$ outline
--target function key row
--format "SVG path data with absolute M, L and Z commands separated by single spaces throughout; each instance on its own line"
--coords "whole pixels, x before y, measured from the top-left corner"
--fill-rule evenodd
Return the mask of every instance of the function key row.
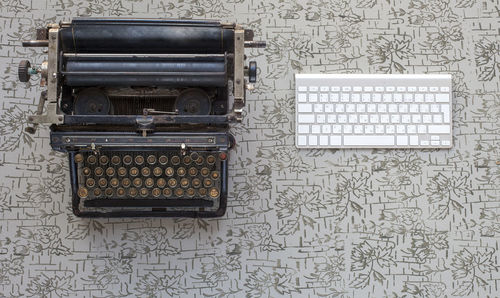
M 429 86 L 407 86 L 409 87 L 403 86 L 345 86 L 308 86 L 298 86 L 298 92 L 331 92 L 371 92 L 449 92 L 450 88 L 446 86 L 437 87 L 435 86 L 427 87 Z

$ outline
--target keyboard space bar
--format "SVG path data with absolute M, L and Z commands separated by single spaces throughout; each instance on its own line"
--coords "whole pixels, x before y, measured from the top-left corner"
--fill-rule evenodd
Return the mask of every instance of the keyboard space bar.
M 385 136 L 363 135 L 357 135 L 353 136 L 349 135 L 344 135 L 344 146 L 378 146 L 376 145 L 383 146 L 394 145 L 394 136 Z

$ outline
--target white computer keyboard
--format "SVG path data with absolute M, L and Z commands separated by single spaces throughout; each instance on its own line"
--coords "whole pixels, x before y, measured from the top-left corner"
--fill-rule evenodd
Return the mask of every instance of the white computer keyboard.
M 404 75 L 380 74 L 296 74 L 296 144 L 299 148 L 452 148 L 452 105 L 451 75 L 447 74 Z

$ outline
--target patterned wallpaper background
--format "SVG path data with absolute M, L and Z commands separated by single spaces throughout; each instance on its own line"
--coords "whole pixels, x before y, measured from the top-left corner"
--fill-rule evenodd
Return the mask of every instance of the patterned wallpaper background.
M 199 297 L 450 297 L 455 296 L 500 297 L 500 122 L 500 2 L 496 0 L 323 0 L 285 1 L 242 0 L 180 0 L 172 2 L 155 0 L 1 0 L 0 5 L 0 54 L 1 76 L 0 147 L 0 294 L 6 297 L 161 297 L 176 296 Z M 41 89 L 35 79 L 26 84 L 17 81 L 17 65 L 19 60 L 28 58 L 38 64 L 46 58 L 40 49 L 22 48 L 21 41 L 34 37 L 35 29 L 49 22 L 68 21 L 75 16 L 130 16 L 160 18 L 206 18 L 237 22 L 254 29 L 257 37 L 268 42 L 268 48 L 248 50 L 249 57 L 258 61 L 260 75 L 255 92 L 249 93 L 245 121 L 232 129 L 239 144 L 231 154 L 229 207 L 226 215 L 218 219 L 76 219 L 70 211 L 69 178 L 66 155 L 51 152 L 46 126 L 33 135 L 25 134 L 26 116 L 34 112 Z M 453 77 L 454 147 L 449 150 L 297 150 L 294 146 L 294 73 L 319 73 L 451 73 Z

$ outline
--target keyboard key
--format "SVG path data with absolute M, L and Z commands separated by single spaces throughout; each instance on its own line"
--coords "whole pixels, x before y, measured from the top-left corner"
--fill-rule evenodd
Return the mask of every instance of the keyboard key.
M 400 134 L 404 134 L 406 131 L 406 126 L 404 125 L 397 125 L 396 128 L 396 133 Z
M 357 104 L 356 107 L 356 112 L 360 113 L 364 113 L 366 109 L 366 105 L 362 104 Z
M 450 141 L 446 140 L 442 140 L 441 143 L 443 145 L 448 146 L 452 143 Z
M 358 119 L 357 114 L 350 114 L 348 118 L 349 123 L 357 123 L 358 121 Z
M 375 102 L 380 102 L 381 100 L 381 94 L 375 93 L 376 94 L 372 94 L 372 101 Z
M 429 145 L 429 141 L 423 140 L 421 140 L 420 143 L 420 145 L 424 146 L 428 146 Z
M 380 134 L 381 134 L 385 132 L 385 128 L 384 125 L 375 125 L 375 133 Z
M 366 103 L 366 102 L 370 102 L 371 96 L 371 94 L 365 93 L 363 93 L 362 96 L 362 101 Z
M 330 93 L 330 101 L 333 102 L 338 102 L 339 100 L 339 94 L 337 93 Z
M 357 134 L 362 134 L 364 133 L 364 129 L 363 125 L 354 125 L 354 133 Z
M 326 114 L 327 113 L 332 113 L 334 110 L 334 105 L 332 104 L 325 104 L 324 109 Z
M 383 102 L 389 103 L 392 102 L 392 94 L 383 94 Z
M 434 140 L 440 140 L 440 137 L 436 135 L 433 135 L 429 137 L 431 138 L 429 139 Z
M 309 102 L 317 102 L 317 94 L 313 93 L 314 94 L 309 94 Z
M 439 88 L 434 86 L 432 87 L 430 87 L 429 90 L 431 92 L 438 92 Z
M 408 88 L 408 92 L 416 92 L 417 91 L 417 87 L 415 86 L 409 86 Z
M 317 145 L 317 136 L 315 135 L 310 135 L 308 138 L 308 144 L 311 145 Z
M 418 89 L 419 92 L 427 92 L 428 88 L 425 86 L 419 86 Z
M 377 105 L 375 104 L 368 104 L 367 107 L 367 112 L 372 113 L 376 112 L 377 108 Z
M 319 125 L 312 125 L 311 128 L 311 133 L 315 134 L 319 134 L 320 132 L 320 130 L 321 126 Z
M 343 92 L 350 92 L 352 90 L 350 86 L 343 86 L 342 89 Z
M 445 123 L 449 123 L 450 121 L 450 111 L 449 113 L 450 106 L 446 104 L 447 105 L 441 105 L 441 110 L 443 114 L 443 122 Z
M 398 93 L 397 93 L 393 95 L 394 101 L 395 102 L 402 102 L 403 96 L 402 94 Z
M 407 94 L 409 93 L 405 94 L 404 95 L 404 102 L 410 103 L 413 102 L 413 94 Z
M 407 127 L 407 131 L 408 133 L 412 133 L 412 134 L 417 132 L 416 125 L 408 125 Z
M 344 102 L 349 102 L 350 100 L 350 94 L 346 93 L 342 93 L 341 97 L 341 101 Z
M 303 93 L 299 93 L 298 96 L 298 101 L 301 102 L 306 102 L 307 100 L 307 94 Z
M 391 123 L 400 123 L 400 115 L 391 115 Z
M 299 86 L 298 89 L 299 92 L 307 92 L 307 86 Z
M 330 134 L 331 130 L 331 125 L 327 125 L 329 124 L 326 125 L 322 125 L 322 133 L 325 134 Z
M 348 135 L 344 136 L 344 145 L 361 146 L 387 146 L 394 145 L 394 137 L 392 136 L 383 136 L 363 135 Z
M 402 113 L 407 113 L 408 111 L 408 105 L 406 104 L 399 104 L 398 107 L 399 112 Z
M 386 125 L 386 133 L 390 134 L 394 134 L 395 132 L 395 126 L 393 125 Z
M 393 86 L 387 86 L 386 89 L 386 91 L 391 92 L 393 92 L 397 89 Z
M 317 92 L 318 91 L 318 87 L 316 86 L 309 86 L 309 91 L 313 92 Z
M 320 96 L 320 102 L 328 102 L 329 98 L 329 94 L 327 93 L 321 93 Z
M 326 115 L 324 114 L 318 114 L 316 118 L 316 122 L 319 123 L 325 123 L 326 119 Z
M 355 104 L 346 104 L 346 112 L 350 113 L 354 113 L 356 108 Z
M 445 93 L 447 94 L 436 94 L 436 102 L 449 102 L 449 94 Z
M 420 105 L 420 112 L 423 113 L 428 113 L 429 111 L 429 105 L 427 104 L 424 104 Z
M 339 114 L 341 115 L 338 115 L 338 123 L 346 123 L 347 121 L 347 115 L 343 114 Z
M 435 104 L 431 104 L 430 106 L 430 110 L 432 113 L 436 113 L 440 112 L 440 105 Z
M 418 113 L 419 109 L 419 105 L 417 104 L 410 104 L 410 105 L 409 109 L 410 113 Z
M 422 94 L 415 94 L 414 99 L 415 102 L 423 102 L 424 100 L 424 95 Z
M 299 135 L 298 138 L 298 145 L 304 146 L 307 145 L 307 136 L 301 135 Z
M 410 135 L 410 145 L 418 145 L 418 136 L 416 135 Z
M 360 94 L 354 93 L 356 94 L 352 94 L 351 97 L 352 102 L 360 102 Z
M 330 123 L 336 123 L 336 114 L 328 114 L 327 117 L 327 122 Z
M 307 112 L 312 112 L 312 105 L 310 104 L 298 104 L 298 111 L 300 112 L 309 113 Z
M 299 114 L 298 117 L 298 122 L 301 123 L 314 123 L 315 117 L 315 115 L 313 114 Z
M 425 125 L 418 125 L 417 127 L 419 135 L 420 134 L 425 134 L 427 131 L 427 126 Z
M 362 123 L 368 123 L 369 118 L 367 114 L 362 114 L 360 115 L 359 116 L 359 122 Z
M 397 136 L 397 145 L 408 145 L 408 138 L 405 134 L 405 136 Z
M 343 128 L 343 133 L 347 134 L 351 134 L 353 129 L 352 125 L 344 125 Z
M 440 145 L 440 141 L 435 141 L 431 140 L 430 143 L 432 145 Z
M 298 133 L 309 133 L 309 125 L 299 125 L 298 128 Z
M 353 89 L 354 92 L 361 92 L 362 91 L 362 87 L 360 86 L 354 86 Z
M 398 109 L 398 106 L 395 104 L 390 104 L 389 103 L 388 108 L 389 113 L 396 113 Z
M 419 114 L 415 115 L 412 115 L 412 122 L 415 123 L 421 123 L 421 115 Z
M 402 116 L 401 114 L 401 122 L 406 124 L 411 123 L 411 115 L 407 114 L 403 114 Z
M 424 114 L 422 117 L 423 120 L 421 121 L 424 123 L 432 123 L 432 116 L 428 114 Z
M 433 115 L 433 122 L 436 123 L 443 123 L 443 116 L 439 114 L 437 115 Z
M 331 89 L 331 91 L 338 92 L 340 91 L 340 87 L 338 86 L 332 86 Z
M 377 114 L 373 114 L 371 115 L 370 116 L 370 123 L 378 123 L 379 121 L 379 115 Z
M 450 91 L 449 87 L 440 87 L 440 91 L 443 92 L 449 92 Z
M 366 125 L 365 128 L 365 133 L 368 134 L 373 134 L 374 132 L 374 125 Z
M 429 125 L 428 128 L 429 133 L 443 134 L 447 134 L 450 133 L 450 126 L 448 125 Z
M 336 134 L 340 134 L 341 132 L 341 130 L 342 126 L 340 125 L 332 125 L 332 133 Z
M 329 86 L 321 86 L 320 89 L 321 92 L 329 92 L 330 89 Z
M 345 107 L 344 104 L 336 104 L 335 108 L 335 112 L 337 113 L 341 113 L 344 112 Z
M 382 86 L 376 86 L 375 89 L 376 92 L 384 92 L 385 88 Z
M 323 111 L 323 106 L 324 108 L 323 104 L 315 104 L 314 107 L 314 112 L 318 113 L 322 113 Z
M 323 135 L 321 136 L 320 137 L 320 145 L 325 146 L 329 145 L 329 136 Z
M 380 115 L 380 122 L 383 123 L 389 123 L 389 121 L 390 119 L 388 114 L 384 114 Z
M 398 86 L 397 89 L 398 92 L 405 92 L 406 91 L 406 87 L 402 86 Z
M 387 105 L 385 104 L 379 104 L 377 107 L 379 113 L 383 113 L 387 112 Z
M 434 102 L 434 94 L 425 94 L 425 102 Z
M 342 136 L 330 136 L 330 145 L 341 145 L 342 141 Z
M 373 87 L 371 86 L 365 86 L 364 89 L 364 91 L 368 92 L 372 92 L 373 91 Z

